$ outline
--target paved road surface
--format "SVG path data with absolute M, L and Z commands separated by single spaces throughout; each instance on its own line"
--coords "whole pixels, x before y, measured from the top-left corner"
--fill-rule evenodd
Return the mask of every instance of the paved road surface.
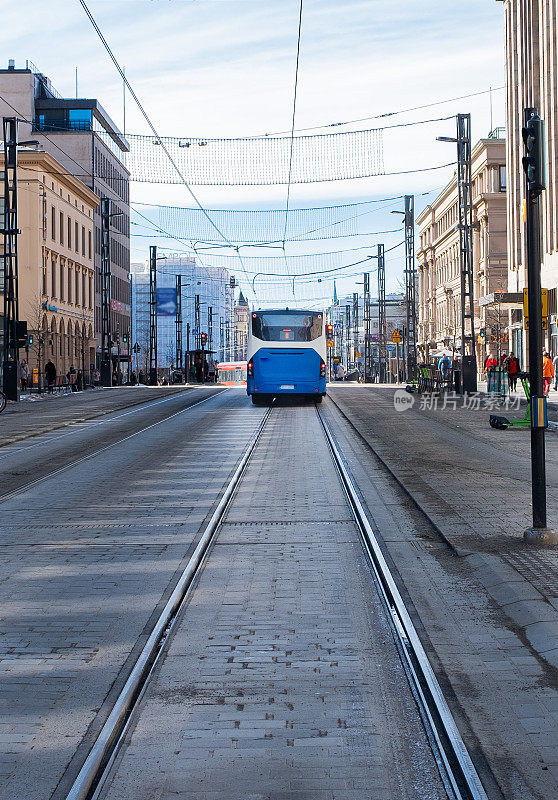
M 113 696 L 127 674 L 129 662 L 146 639 L 152 617 L 168 596 L 174 576 L 191 552 L 199 530 L 261 419 L 264 410 L 248 407 L 244 393 L 228 389 L 189 409 L 192 399 L 202 399 L 197 392 L 178 394 L 168 403 L 111 421 L 104 417 L 102 424 L 75 428 L 67 438 L 74 452 L 89 453 L 93 445 L 91 436 L 123 435 L 153 425 L 148 430 L 1 502 L 0 537 L 2 558 L 0 564 L 0 799 L 5 800 L 45 800 L 58 787 L 58 797 L 86 752 L 89 740 L 105 718 Z M 42 454 L 56 449 L 56 439 L 51 434 L 2 449 L 2 469 L 9 471 L 12 464 L 26 470 L 37 460 L 43 471 Z
M 446 797 L 381 605 L 377 595 L 314 406 L 308 405 L 274 409 L 228 513 L 200 580 L 174 634 L 166 656 L 143 701 L 141 713 L 115 774 L 102 796 L 111 800 L 171 800 L 357 800 L 417 800 Z

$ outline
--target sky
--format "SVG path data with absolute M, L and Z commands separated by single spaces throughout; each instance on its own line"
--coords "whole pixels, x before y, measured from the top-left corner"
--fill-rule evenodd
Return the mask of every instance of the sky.
M 384 159 L 386 173 L 420 169 L 454 161 L 455 146 L 436 142 L 436 135 L 453 136 L 455 128 L 454 114 L 472 113 L 473 140 L 486 136 L 491 127 L 505 126 L 503 12 L 502 5 L 492 0 L 468 0 L 467 4 L 436 0 L 304 0 L 295 127 L 299 129 L 377 116 L 493 88 L 489 94 L 335 128 L 315 129 L 315 133 L 368 128 L 433 119 L 440 121 L 384 131 Z M 225 138 L 289 131 L 292 120 L 299 0 L 89 0 L 90 9 L 160 135 Z M 27 0 L 23 8 L 13 3 L 3 9 L 0 49 L 6 59 L 14 58 L 18 67 L 30 58 L 64 96 L 76 96 L 76 67 L 79 97 L 96 97 L 117 124 L 123 126 L 123 93 L 121 81 L 78 0 Z M 328 206 L 414 193 L 419 212 L 451 178 L 453 167 L 440 170 L 354 180 L 292 185 L 290 207 Z M 358 246 L 395 245 L 403 238 L 397 233 L 375 237 L 363 233 L 398 228 L 398 218 L 389 212 L 403 203 L 396 200 L 362 220 L 363 237 L 305 242 L 288 250 L 306 254 L 347 249 L 347 264 L 357 261 L 350 249 Z M 286 185 L 249 187 L 192 187 L 204 208 L 285 208 Z M 193 203 L 184 186 L 136 183 L 131 186 L 131 201 L 191 207 Z M 132 261 L 144 261 L 150 244 L 184 250 L 180 242 L 154 240 L 147 227 L 133 226 Z M 386 263 L 386 290 L 395 291 L 401 282 L 403 252 L 401 247 L 390 253 Z M 147 124 L 129 96 L 126 101 L 126 132 L 148 133 Z M 318 304 L 331 282 L 313 283 L 304 290 Z M 338 281 L 338 294 L 355 290 L 354 268 Z M 227 265 L 247 283 L 234 259 L 227 259 Z

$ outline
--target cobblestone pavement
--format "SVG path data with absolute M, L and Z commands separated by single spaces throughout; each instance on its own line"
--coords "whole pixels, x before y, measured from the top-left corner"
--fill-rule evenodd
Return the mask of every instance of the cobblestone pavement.
M 174 416 L 112 448 L 2 502 L 0 522 L 0 775 L 0 800 L 37 800 L 65 796 L 64 790 L 85 756 L 93 736 L 103 722 L 134 658 L 147 637 L 154 617 L 174 585 L 173 577 L 192 551 L 199 530 L 262 417 L 264 411 L 247 407 L 245 394 L 234 390 L 221 392 L 195 407 L 187 409 L 189 392 L 176 398 L 184 413 L 171 404 Z M 160 411 L 152 409 L 156 422 Z M 85 429 L 75 437 L 88 435 Z
M 185 387 L 149 387 L 143 386 L 105 388 L 83 391 L 84 392 L 47 395 L 33 395 L 25 398 L 16 403 L 9 403 L 6 409 L 0 415 L 0 446 L 22 440 L 40 433 L 55 430 L 118 410 L 160 399 L 185 391 Z
M 482 554 L 462 558 L 449 548 L 404 491 L 328 397 L 323 409 L 380 535 L 384 553 L 396 577 L 409 610 L 491 798 L 514 800 L 558 798 L 558 674 L 528 640 L 529 614 L 553 612 L 550 594 L 546 600 L 533 601 L 535 589 L 523 576 L 502 562 L 499 569 L 496 555 L 490 553 L 484 569 L 473 569 L 470 562 Z M 546 592 L 554 589 L 549 576 L 543 583 L 539 555 L 555 557 L 553 552 L 538 553 L 529 549 L 522 558 L 526 564 L 534 562 L 533 582 Z M 369 411 L 366 425 L 358 427 L 368 439 L 368 432 L 392 423 L 379 405 L 377 418 Z M 415 440 L 406 446 L 405 454 L 410 473 L 421 434 L 420 427 Z M 344 402 L 353 422 L 357 422 L 356 409 L 369 409 L 368 401 L 361 395 L 353 410 Z M 433 468 L 427 453 L 424 475 L 427 480 Z M 523 607 L 524 618 L 518 622 L 509 617 Z M 393 451 L 399 456 L 400 440 L 393 434 Z M 382 457 L 390 453 L 387 442 Z M 461 449 L 454 457 L 461 458 Z
M 224 800 L 423 800 L 445 796 L 385 615 L 367 567 L 355 528 L 314 408 L 310 405 L 274 409 L 188 605 L 174 631 L 166 655 L 145 696 L 132 733 L 102 796 L 111 800 L 137 799 Z

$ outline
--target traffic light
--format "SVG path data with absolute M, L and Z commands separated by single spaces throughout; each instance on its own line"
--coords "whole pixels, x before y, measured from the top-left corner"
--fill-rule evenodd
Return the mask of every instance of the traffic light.
M 333 324 L 329 323 L 327 324 L 326 325 L 326 337 L 331 339 L 333 335 Z
M 27 321 L 22 321 L 20 320 L 16 322 L 16 332 L 17 348 L 25 348 L 28 343 L 27 325 Z
M 207 343 L 207 333 L 201 333 L 201 345 L 203 349 Z
M 522 132 L 526 155 L 523 158 L 523 167 L 527 177 L 528 188 L 532 193 L 539 194 L 545 187 L 544 148 L 544 127 L 542 119 L 535 112 L 527 122 Z
M 34 341 L 34 336 L 33 334 L 29 334 L 27 339 L 28 343 L 29 346 L 33 345 Z
M 485 340 L 486 338 L 486 328 L 481 328 L 479 331 L 479 335 L 482 340 Z
M 122 341 L 125 345 L 128 341 L 128 334 L 126 333 L 124 333 L 122 337 Z

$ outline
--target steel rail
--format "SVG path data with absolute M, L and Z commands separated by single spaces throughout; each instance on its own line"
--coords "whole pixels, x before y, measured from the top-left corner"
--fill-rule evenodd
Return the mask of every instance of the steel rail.
M 191 587 L 202 566 L 234 492 L 243 474 L 272 410 L 271 406 L 265 414 L 225 490 L 196 547 L 158 619 L 151 633 L 114 704 L 112 709 L 71 787 L 65 800 L 90 800 L 103 781 L 125 735 L 128 723 L 168 639 L 168 635 L 188 595 Z
M 427 655 L 386 561 L 357 489 L 354 479 L 341 454 L 329 425 L 321 412 L 315 407 L 321 423 L 350 506 L 358 526 L 362 540 L 374 571 L 380 593 L 392 620 L 395 633 L 399 639 L 398 648 L 404 660 L 404 667 L 415 691 L 421 714 L 428 722 L 433 737 L 446 774 L 440 770 L 443 783 L 450 782 L 452 792 L 458 800 L 488 800 L 487 795 L 451 712 Z
M 201 400 L 189 405 L 170 415 L 162 419 L 111 443 L 50 472 L 3 495 L 0 495 L 0 505 L 18 495 L 86 461 L 90 460 L 98 455 L 111 449 L 139 435 L 164 423 L 200 405 L 221 394 L 221 392 L 216 392 Z M 178 393 L 179 397 L 183 393 Z

